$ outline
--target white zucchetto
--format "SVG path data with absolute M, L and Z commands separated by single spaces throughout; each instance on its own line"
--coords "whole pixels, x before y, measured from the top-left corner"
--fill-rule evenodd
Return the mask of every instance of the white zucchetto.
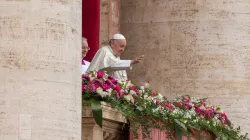
M 112 37 L 112 39 L 125 39 L 125 37 L 121 34 L 114 34 Z

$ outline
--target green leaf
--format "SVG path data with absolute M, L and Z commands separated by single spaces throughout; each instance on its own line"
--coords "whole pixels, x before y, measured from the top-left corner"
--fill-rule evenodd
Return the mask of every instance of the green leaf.
M 101 102 L 100 101 L 92 100 L 91 101 L 92 112 L 95 120 L 98 125 L 102 128 L 102 111 Z
M 174 119 L 175 123 L 179 125 L 180 127 L 186 131 L 187 131 L 187 127 L 182 123 L 176 119 Z
M 177 140 L 182 140 L 182 131 L 179 126 L 180 125 L 176 125 L 175 123 L 175 133 L 177 137 Z

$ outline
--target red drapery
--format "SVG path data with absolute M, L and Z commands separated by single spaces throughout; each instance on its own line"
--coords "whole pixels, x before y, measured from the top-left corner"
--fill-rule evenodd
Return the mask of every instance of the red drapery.
M 91 50 L 88 53 L 84 59 L 88 61 L 91 61 L 94 56 L 96 52 L 99 48 L 99 41 L 100 23 L 100 0 L 83 0 L 82 3 L 82 36 L 88 39 L 88 44 Z

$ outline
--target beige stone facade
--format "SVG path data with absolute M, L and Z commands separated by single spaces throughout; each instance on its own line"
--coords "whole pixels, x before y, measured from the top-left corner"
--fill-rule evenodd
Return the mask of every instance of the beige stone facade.
M 108 40 L 110 39 L 113 34 L 121 32 L 120 31 L 120 0 L 101 0 L 100 9 L 101 10 L 100 13 L 100 47 L 101 47 L 108 44 Z
M 140 84 L 144 82 L 149 82 L 152 88 L 160 92 L 170 98 L 180 95 L 189 94 L 196 97 L 208 97 L 211 104 L 218 105 L 222 107 L 234 124 L 242 126 L 243 132 L 250 132 L 250 104 L 250 59 L 249 55 L 250 51 L 250 36 L 249 32 L 250 28 L 249 24 L 250 18 L 249 16 L 250 12 L 249 2 L 233 0 L 229 1 L 185 0 L 121 0 L 121 31 L 127 39 L 127 48 L 123 57 L 130 58 L 143 54 L 146 56 L 144 63 L 135 66 L 129 75 L 130 79 Z
M 79 77 L 81 77 L 80 65 L 81 59 L 81 0 L 1 0 L 0 3 L 0 140 L 81 140 L 81 81 Z

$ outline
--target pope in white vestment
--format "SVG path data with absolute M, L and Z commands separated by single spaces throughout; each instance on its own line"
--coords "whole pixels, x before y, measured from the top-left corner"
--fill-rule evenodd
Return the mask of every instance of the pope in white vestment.
M 110 46 L 105 46 L 101 48 L 100 48 L 93 59 L 88 69 L 87 68 L 87 72 L 92 71 L 107 71 L 108 74 L 112 76 L 116 79 L 121 80 L 127 80 L 127 75 L 125 70 L 127 70 L 130 68 L 131 60 L 120 60 L 120 57 L 116 57 L 113 53 L 112 48 L 111 50 Z
M 132 68 L 131 66 L 134 64 L 140 63 L 143 60 L 144 56 L 137 57 L 135 60 L 122 60 L 120 59 L 120 55 L 124 52 L 126 44 L 126 40 L 124 36 L 120 34 L 116 34 L 114 35 L 113 35 L 111 41 L 110 39 L 109 45 L 103 47 L 98 50 L 90 64 L 89 69 L 88 67 L 87 72 L 94 71 L 107 71 L 108 74 L 112 76 L 116 79 L 122 81 L 128 80 L 127 79 L 127 75 L 126 70 L 128 70 Z

